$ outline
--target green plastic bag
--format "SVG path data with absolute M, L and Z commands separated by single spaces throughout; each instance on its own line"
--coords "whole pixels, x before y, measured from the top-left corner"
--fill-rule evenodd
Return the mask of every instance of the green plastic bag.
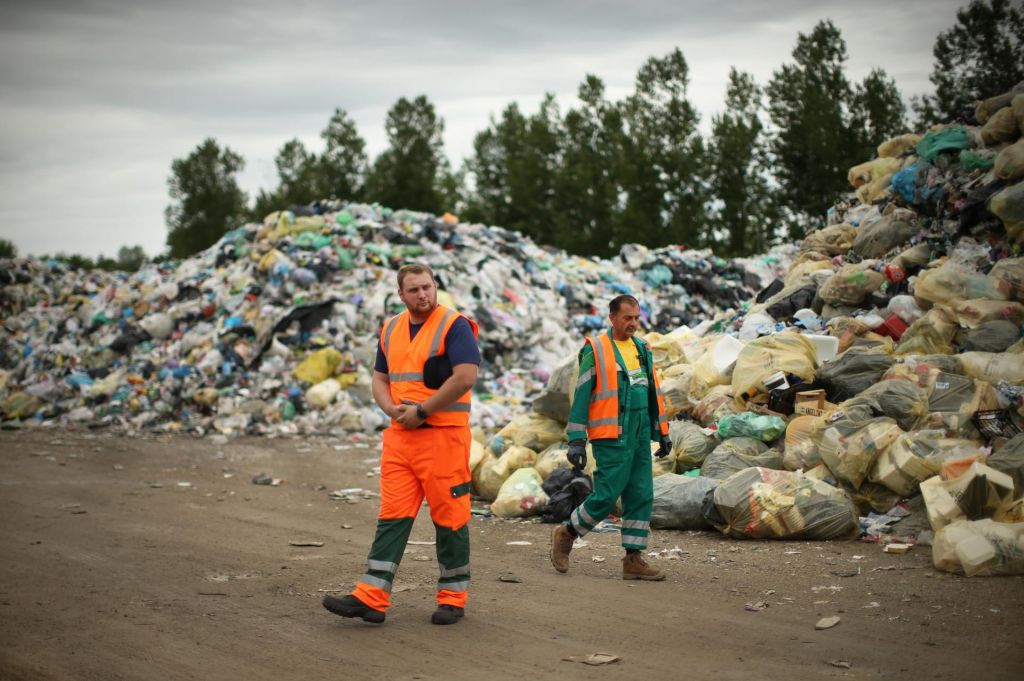
M 723 439 L 738 437 L 747 437 L 760 440 L 764 442 L 772 442 L 786 431 L 786 422 L 777 416 L 757 414 L 753 412 L 744 412 L 742 413 L 723 417 L 719 423 L 718 434 Z
M 961 167 L 965 172 L 972 172 L 976 170 L 981 170 L 986 171 L 992 168 L 995 162 L 995 156 L 984 156 L 977 152 L 966 150 L 961 151 L 959 158 Z
M 916 152 L 924 161 L 931 162 L 940 154 L 946 151 L 970 148 L 971 143 L 965 128 L 958 126 L 950 126 L 941 130 L 930 132 L 917 144 Z

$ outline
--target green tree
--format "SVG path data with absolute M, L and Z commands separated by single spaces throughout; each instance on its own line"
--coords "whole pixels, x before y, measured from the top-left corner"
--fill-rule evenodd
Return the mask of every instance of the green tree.
M 135 272 L 148 262 L 148 258 L 144 250 L 140 245 L 130 247 L 122 246 L 118 251 L 116 262 L 116 268 L 122 271 Z
M 443 152 L 443 120 L 437 116 L 433 105 L 425 96 L 421 95 L 412 101 L 401 97 L 388 113 L 385 126 L 390 146 L 376 158 L 367 181 L 367 199 L 392 207 L 438 213 L 452 206 L 445 205 L 451 178 L 450 166 Z
M 851 125 L 859 139 L 859 158 L 864 159 L 874 158 L 875 150 L 880 143 L 892 137 L 906 132 L 905 109 L 901 95 L 893 79 L 889 78 L 884 70 L 876 68 L 872 70 L 856 88 L 851 103 Z
M 914 100 L 914 106 L 919 124 L 928 125 L 940 117 L 953 115 L 967 108 L 972 108 L 975 100 L 988 98 L 1005 92 L 1024 79 L 1024 8 L 1019 2 L 1015 5 L 1008 0 L 973 0 L 968 7 L 959 9 L 956 15 L 957 23 L 951 28 L 939 34 L 933 47 L 933 70 L 929 78 L 935 87 L 935 94 Z
M 279 180 L 278 195 L 282 201 L 281 209 L 294 205 L 306 205 L 322 197 L 317 186 L 318 182 L 318 158 L 306 149 L 303 143 L 296 138 L 285 143 L 279 151 L 275 159 Z
M 467 219 L 514 229 L 541 242 L 551 243 L 554 227 L 555 179 L 560 162 L 561 118 L 553 95 L 547 93 L 536 114 L 526 118 L 515 103 L 506 106 L 499 121 L 492 120 L 489 127 L 477 135 L 474 141 L 474 154 L 465 164 L 466 171 L 473 179 L 473 189 L 469 196 L 466 214 Z
M 321 136 L 325 143 L 325 149 L 316 164 L 316 192 L 319 198 L 336 198 L 352 201 L 360 200 L 368 168 L 365 140 L 359 135 L 354 122 L 342 108 L 336 108 Z
M 7 239 L 0 238 L 0 258 L 17 258 L 18 250 L 14 243 Z
M 784 65 L 774 73 L 767 87 L 769 116 L 774 128 L 770 144 L 781 203 L 795 218 L 790 230 L 794 237 L 803 233 L 797 226 L 801 221 L 822 225 L 826 211 L 849 187 L 846 177 L 850 166 L 860 161 L 858 132 L 852 128 L 849 107 L 853 95 L 851 86 L 844 74 L 844 64 L 847 58 L 846 45 L 838 29 L 829 21 L 822 21 L 807 35 L 800 33 L 793 53 L 794 63 Z
M 713 117 L 710 145 L 711 190 L 715 199 L 714 224 L 723 239 L 713 247 L 718 255 L 735 256 L 764 252 L 773 240 L 775 227 L 779 217 L 775 209 L 768 177 L 767 154 L 763 123 L 760 118 L 762 107 L 762 93 L 751 75 L 731 68 L 724 112 Z
M 628 133 L 623 138 L 619 176 L 626 199 L 617 230 L 619 244 L 635 241 L 651 246 L 681 243 L 697 246 L 706 241 L 706 204 L 709 198 L 706 172 L 707 160 L 703 140 L 698 130 L 699 115 L 687 98 L 689 75 L 688 65 L 681 51 L 677 49 L 661 58 L 650 58 L 637 72 L 634 93 L 624 101 L 622 108 Z
M 527 226 L 523 207 L 512 198 L 513 175 L 519 160 L 526 150 L 527 120 L 516 103 L 510 103 L 502 113 L 500 121 L 496 121 L 492 118 L 489 126 L 474 137 L 474 155 L 466 162 L 466 171 L 473 176 L 474 190 L 469 198 L 466 215 L 467 219 L 521 231 Z
M 589 74 L 579 88 L 578 96 L 582 106 L 570 110 L 565 117 L 563 159 L 556 181 L 556 213 L 553 240 L 555 245 L 577 253 L 606 256 L 614 254 L 620 246 L 616 231 L 620 206 L 620 188 L 618 180 L 623 132 L 623 123 L 620 108 L 606 99 L 603 81 Z
M 223 234 L 244 218 L 246 211 L 246 195 L 238 186 L 236 175 L 245 166 L 242 157 L 226 147 L 222 150 L 213 138 L 208 138 L 185 158 L 173 160 L 168 184 L 171 202 L 164 212 L 169 230 L 167 241 L 171 257 L 184 257 L 204 249 L 215 243 Z

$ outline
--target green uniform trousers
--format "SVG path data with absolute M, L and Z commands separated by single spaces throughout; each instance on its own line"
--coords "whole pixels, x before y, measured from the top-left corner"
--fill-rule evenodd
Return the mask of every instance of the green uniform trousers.
M 623 504 L 621 535 L 623 547 L 628 550 L 647 549 L 653 498 L 653 484 L 651 450 L 651 424 L 645 401 L 644 408 L 626 412 L 622 438 L 618 440 L 593 440 L 592 447 L 597 466 L 594 475 L 594 490 L 586 500 L 571 513 L 569 521 L 578 536 L 583 537 L 612 512 L 620 496 Z

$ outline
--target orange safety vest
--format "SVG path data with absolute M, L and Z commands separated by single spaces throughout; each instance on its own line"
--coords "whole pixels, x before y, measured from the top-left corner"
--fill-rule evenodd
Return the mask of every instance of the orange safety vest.
M 415 337 L 410 341 L 410 323 L 408 311 L 404 311 L 388 320 L 382 328 L 380 338 L 381 348 L 387 360 L 391 398 L 397 405 L 406 402 L 420 404 L 438 391 L 424 385 L 424 366 L 429 358 L 445 354 L 445 338 L 453 323 L 462 315 L 439 304 L 432 312 Z M 471 406 L 471 390 L 467 390 L 458 400 L 429 415 L 425 422 L 433 426 L 468 426 Z M 475 339 L 478 335 L 478 326 L 473 320 L 466 318 L 472 328 Z M 392 427 L 401 427 L 394 423 Z
M 619 439 L 623 431 L 619 422 L 618 373 L 618 366 L 613 342 L 610 334 L 602 333 L 596 339 L 587 337 L 586 342 L 591 345 L 594 354 L 596 386 L 592 393 L 588 411 L 587 435 L 590 440 L 603 439 Z M 665 410 L 664 399 L 656 372 L 650 367 L 656 393 L 658 412 L 658 425 L 660 434 L 667 437 L 669 426 Z

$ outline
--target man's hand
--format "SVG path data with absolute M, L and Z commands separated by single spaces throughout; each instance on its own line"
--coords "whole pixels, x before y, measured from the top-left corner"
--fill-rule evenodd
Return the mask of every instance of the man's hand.
M 655 454 L 656 457 L 663 458 L 667 456 L 672 450 L 672 442 L 667 436 L 661 436 L 659 443 L 659 447 Z
M 568 448 L 567 459 L 573 467 L 581 470 L 585 468 L 587 464 L 587 456 L 585 447 L 586 441 L 581 439 L 570 441 Z
M 405 428 L 412 429 L 419 427 L 426 419 L 420 419 L 417 413 L 417 405 L 408 401 L 403 401 L 403 403 L 395 405 L 396 415 L 392 416 L 394 420 Z

